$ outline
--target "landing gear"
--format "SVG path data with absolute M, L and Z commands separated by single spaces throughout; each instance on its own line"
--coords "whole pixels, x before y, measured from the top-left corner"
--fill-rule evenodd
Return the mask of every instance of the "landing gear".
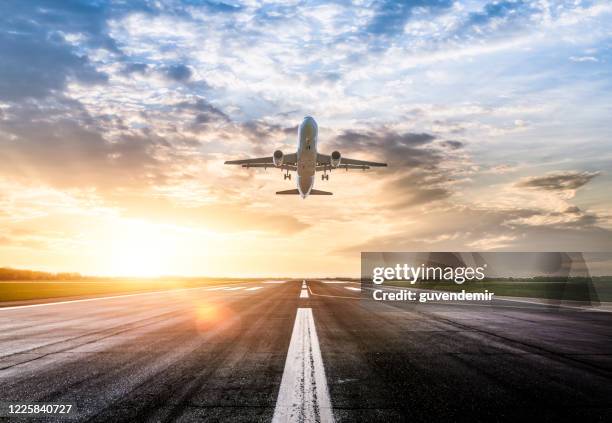
M 286 180 L 288 179 L 291 180 L 291 175 L 288 171 L 287 173 L 283 175 L 285 181 Z
M 321 180 L 329 180 L 329 174 L 328 174 L 325 173 L 321 175 Z

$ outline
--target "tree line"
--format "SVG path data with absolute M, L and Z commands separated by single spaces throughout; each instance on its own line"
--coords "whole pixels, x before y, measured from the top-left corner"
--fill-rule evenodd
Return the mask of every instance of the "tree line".
M 81 274 L 73 272 L 69 272 L 53 273 L 38 271 L 7 268 L 0 268 L 0 280 L 11 281 L 26 281 L 49 280 L 83 280 L 84 278 Z

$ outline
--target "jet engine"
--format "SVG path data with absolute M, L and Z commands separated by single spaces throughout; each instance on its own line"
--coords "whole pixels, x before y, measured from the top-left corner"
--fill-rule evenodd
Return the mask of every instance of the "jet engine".
M 282 166 L 284 157 L 283 153 L 279 150 L 276 150 L 273 154 L 273 160 L 274 166 L 278 167 Z
M 340 152 L 336 151 L 333 151 L 331 154 L 330 159 L 330 163 L 333 168 L 337 168 L 340 164 L 341 160 L 341 156 Z

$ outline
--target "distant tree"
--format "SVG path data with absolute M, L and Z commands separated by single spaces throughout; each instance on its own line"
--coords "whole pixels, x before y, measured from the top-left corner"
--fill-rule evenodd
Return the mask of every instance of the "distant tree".
M 84 279 L 81 274 L 72 272 L 54 273 L 20 269 L 6 268 L 0 268 L 0 280 L 9 281 L 27 281 L 50 280 L 80 280 Z

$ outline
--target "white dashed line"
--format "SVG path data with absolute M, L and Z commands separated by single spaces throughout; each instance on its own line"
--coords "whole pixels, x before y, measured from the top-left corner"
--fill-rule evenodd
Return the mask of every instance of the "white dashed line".
M 226 287 L 228 288 L 224 288 L 223 290 L 228 291 L 232 291 L 244 289 L 244 287 Z
M 360 292 L 361 290 L 361 288 L 351 287 L 346 287 L 344 288 L 348 290 Z
M 246 291 L 253 291 L 258 290 L 264 288 L 262 287 L 250 287 L 252 288 L 247 288 Z
M 300 298 L 309 298 L 308 290 L 306 289 L 302 289 L 300 293 L 299 299 Z
M 326 423 L 334 421 L 329 393 L 317 334 L 311 308 L 298 308 L 285 365 L 273 418 L 272 423 L 291 422 L 317 422 Z

